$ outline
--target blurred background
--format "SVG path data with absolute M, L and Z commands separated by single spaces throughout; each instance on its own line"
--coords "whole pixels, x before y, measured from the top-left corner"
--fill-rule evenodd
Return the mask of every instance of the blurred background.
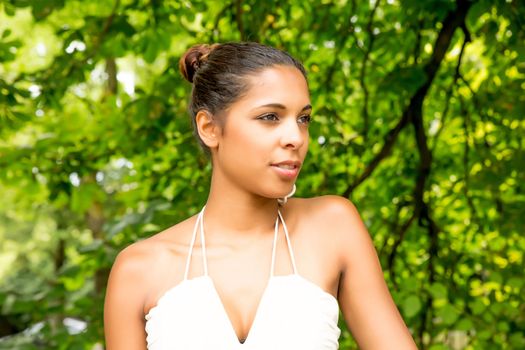
M 355 202 L 371 234 L 394 298 L 420 349 L 525 349 L 524 235 L 525 223 L 525 117 L 525 2 L 517 0 L 427 0 L 210 1 L 158 0 L 49 1 L 5 0 L 0 3 L 0 349 L 103 349 L 103 301 L 108 272 L 117 253 L 125 246 L 168 227 L 197 212 L 206 200 L 211 166 L 193 138 L 187 108 L 191 86 L 178 73 L 178 59 L 191 44 L 251 40 L 281 48 L 303 61 L 308 71 L 314 112 L 309 153 L 298 182 L 297 196 L 339 194 Z M 342 322 L 341 350 L 358 348 Z

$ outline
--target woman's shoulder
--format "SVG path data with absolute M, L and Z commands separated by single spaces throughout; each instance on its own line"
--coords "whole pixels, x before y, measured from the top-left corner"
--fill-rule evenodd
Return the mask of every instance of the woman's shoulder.
M 324 271 L 336 271 L 337 277 L 349 264 L 349 257 L 354 256 L 361 250 L 369 248 L 369 236 L 354 204 L 345 197 L 332 195 L 310 198 L 297 198 L 293 201 L 290 200 L 290 215 L 295 225 L 295 229 L 298 234 L 296 242 L 311 256 L 317 255 L 318 266 L 323 266 Z
M 342 246 L 347 247 L 360 240 L 359 237 L 364 235 L 368 237 L 368 232 L 365 227 L 356 206 L 347 198 L 335 195 L 326 195 L 322 196 L 309 198 L 296 198 L 293 202 L 293 209 L 297 214 L 297 220 L 303 222 L 315 235 L 319 235 L 321 239 L 333 242 L 337 242 Z
M 348 199 L 344 197 L 335 195 L 324 195 L 322 196 L 307 198 L 297 198 L 293 199 L 294 207 L 305 216 L 312 217 L 322 217 L 326 219 L 339 219 L 337 220 L 350 219 L 359 215 L 355 205 Z
M 129 276 L 146 274 L 151 275 L 151 271 L 157 270 L 156 266 L 163 266 L 163 262 L 172 260 L 179 250 L 177 248 L 181 246 L 186 239 L 187 234 L 190 221 L 195 219 L 191 217 L 166 229 L 149 237 L 133 243 L 127 246 L 119 252 L 115 260 L 112 270 L 116 270 L 121 274 Z
M 145 239 L 129 245 L 119 252 L 114 262 L 109 279 L 119 280 L 119 284 L 133 285 L 137 286 L 146 285 L 149 274 L 146 272 L 154 270 L 154 267 L 166 252 L 164 247 L 160 243 L 150 239 Z

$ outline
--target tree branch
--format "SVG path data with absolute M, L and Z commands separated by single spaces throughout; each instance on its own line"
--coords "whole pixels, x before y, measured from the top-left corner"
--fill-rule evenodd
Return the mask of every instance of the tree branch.
M 464 150 L 463 157 L 463 176 L 464 186 L 462 187 L 463 195 L 466 199 L 468 208 L 469 208 L 472 221 L 476 223 L 480 231 L 483 231 L 483 225 L 477 210 L 472 199 L 469 192 L 470 182 L 470 160 L 469 156 L 470 152 L 470 134 L 469 130 L 471 126 L 470 123 L 470 117 L 467 109 L 465 105 L 465 99 L 460 95 L 458 96 L 460 107 L 461 115 L 463 115 L 463 128 L 465 136 Z M 458 77 L 460 76 L 459 71 L 458 72 Z
M 397 286 L 395 278 L 395 274 L 394 263 L 397 252 L 398 249 L 404 239 L 406 233 L 416 217 L 415 212 L 400 228 L 396 239 L 388 256 L 387 265 L 390 278 L 393 284 Z
M 336 36 L 342 40 L 336 45 L 334 55 L 334 60 L 328 69 L 325 78 L 324 84 L 329 90 L 333 82 L 333 76 L 338 68 L 340 67 L 338 58 L 341 52 L 345 46 L 350 36 L 349 34 L 354 34 L 354 28 L 350 20 L 346 20 L 341 27 L 340 35 Z M 354 13 L 356 9 L 356 4 L 355 0 L 351 0 L 351 5 L 350 14 Z
M 117 11 L 120 4 L 120 0 L 115 0 L 112 10 L 111 14 L 105 20 L 103 28 L 94 41 L 93 47 L 85 57 L 81 60 L 77 61 L 73 61 L 69 67 L 69 69 L 65 71 L 64 77 L 67 77 L 71 75 L 75 69 L 83 65 L 91 58 L 95 56 L 98 52 L 102 43 L 104 40 L 114 20 Z M 50 69 L 49 72 L 51 74 L 54 72 Z M 51 77 L 48 78 L 51 79 Z
M 376 156 L 372 160 L 359 177 L 351 184 L 347 188 L 343 193 L 343 196 L 349 197 L 353 190 L 371 175 L 383 159 L 390 155 L 396 140 L 399 134 L 408 124 L 409 119 L 410 115 L 409 113 L 409 109 L 405 109 L 401 118 L 394 128 L 389 131 L 385 137 L 385 142 L 382 148 Z
M 228 10 L 233 8 L 233 4 L 229 3 L 228 3 L 221 9 L 215 18 L 214 23 L 213 30 L 210 31 L 210 41 L 213 42 L 220 42 L 220 36 L 219 23 L 220 21 Z
M 428 255 L 428 281 L 431 285 L 436 279 L 436 272 L 434 264 L 434 258 L 438 256 L 439 246 L 438 235 L 440 230 L 437 224 L 432 217 L 429 199 L 425 200 L 424 195 L 427 182 L 430 174 L 432 161 L 432 154 L 428 146 L 423 123 L 423 100 L 446 52 L 456 28 L 464 26 L 466 14 L 472 3 L 466 0 L 457 0 L 457 6 L 455 11 L 448 14 L 443 23 L 443 26 L 436 41 L 434 53 L 431 58 L 429 64 L 424 68 L 429 78 L 422 88 L 422 93 L 416 101 L 411 120 L 415 133 L 418 152 L 420 157 L 416 185 L 414 190 L 415 214 L 418 218 L 419 225 L 427 228 L 429 240 Z M 421 325 L 418 336 L 422 344 L 428 321 L 432 314 L 432 296 L 428 296 L 426 303 L 421 315 Z
M 371 175 L 384 158 L 389 156 L 400 132 L 404 129 L 410 120 L 422 113 L 422 103 L 434 79 L 438 69 L 450 44 L 454 32 L 458 27 L 462 26 L 467 12 L 472 4 L 467 0 L 457 0 L 457 8 L 447 14 L 434 45 L 434 50 L 432 55 L 423 68 L 426 75 L 426 82 L 415 92 L 396 126 L 387 133 L 385 143 L 379 152 L 372 160 L 361 175 L 352 183 L 347 187 L 342 196 L 349 197 L 353 190 Z
M 472 95 L 472 99 L 474 107 L 478 113 L 481 118 L 481 119 L 485 125 L 488 119 L 477 97 L 477 93 L 473 90 L 469 82 L 460 74 L 459 77 L 460 79 L 465 85 L 469 90 Z M 490 148 L 490 144 L 487 139 L 486 134 L 488 133 L 484 132 L 483 135 L 483 140 L 485 148 L 489 149 Z
M 237 27 L 239 31 L 241 37 L 241 41 L 245 41 L 247 36 L 245 31 L 243 19 L 243 15 L 242 0 L 237 0 L 235 1 L 235 5 L 236 13 L 235 11 Z
M 460 76 L 460 68 L 465 48 L 467 43 L 471 41 L 470 33 L 465 25 L 462 28 L 465 36 L 458 58 L 454 73 L 453 81 L 449 87 L 446 94 L 445 101 L 445 107 L 442 114 L 441 122 L 441 126 L 437 131 L 432 144 L 432 150 L 434 150 L 438 140 L 441 133 L 444 128 L 450 106 L 451 98 L 455 87 Z
M 421 32 L 423 28 L 424 23 L 423 19 L 420 18 L 418 21 L 417 31 L 416 35 L 416 39 L 414 47 L 413 58 L 414 58 L 413 63 L 414 67 L 418 65 L 420 56 L 419 56 L 421 48 L 421 39 L 422 37 Z
M 367 141 L 369 129 L 369 112 L 368 108 L 369 100 L 369 93 L 368 88 L 365 82 L 366 73 L 368 60 L 374 44 L 375 38 L 372 27 L 373 23 L 373 19 L 376 11 L 381 1 L 377 0 L 369 16 L 366 28 L 369 38 L 368 44 L 365 53 L 363 57 L 360 74 L 359 81 L 361 87 L 363 91 L 364 98 L 362 112 L 364 126 L 362 131 L 365 142 Z

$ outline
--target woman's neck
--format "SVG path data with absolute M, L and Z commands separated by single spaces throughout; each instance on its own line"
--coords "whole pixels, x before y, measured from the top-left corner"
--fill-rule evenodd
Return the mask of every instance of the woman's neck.
M 237 186 L 228 185 L 223 183 L 219 184 L 212 181 L 210 192 L 206 205 L 205 213 L 204 215 L 206 224 L 211 235 L 214 232 L 225 232 L 236 235 L 254 235 L 272 232 L 277 217 L 278 203 L 276 199 L 266 198 L 249 193 Z

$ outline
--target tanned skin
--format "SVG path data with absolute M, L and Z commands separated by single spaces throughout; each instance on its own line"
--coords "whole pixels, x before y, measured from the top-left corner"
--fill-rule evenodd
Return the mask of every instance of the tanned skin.
M 247 93 L 223 113 L 221 121 L 206 111 L 198 112 L 196 119 L 199 135 L 211 151 L 213 169 L 209 196 L 206 204 L 205 221 L 206 244 L 209 272 L 239 339 L 245 339 L 251 327 L 261 297 L 269 277 L 274 224 L 278 207 L 276 199 L 289 193 L 297 179 L 284 173 L 274 165 L 287 160 L 303 163 L 308 149 L 308 127 L 311 110 L 307 83 L 299 70 L 288 66 L 272 66 L 250 77 L 250 87 Z M 373 243 L 354 205 L 346 199 L 338 196 L 324 196 L 308 199 L 292 198 L 281 209 L 289 230 L 299 274 L 337 298 L 347 324 L 361 350 L 409 350 L 417 348 L 388 291 Z M 146 349 L 145 316 L 164 293 L 182 281 L 191 235 L 196 219 L 195 215 L 149 238 L 131 245 L 118 254 L 110 275 L 105 304 L 105 336 L 108 350 L 142 350 Z M 275 275 L 283 275 L 293 273 L 285 240 L 281 233 L 277 246 Z M 203 271 L 199 241 L 197 241 L 190 267 L 190 278 L 202 275 Z

